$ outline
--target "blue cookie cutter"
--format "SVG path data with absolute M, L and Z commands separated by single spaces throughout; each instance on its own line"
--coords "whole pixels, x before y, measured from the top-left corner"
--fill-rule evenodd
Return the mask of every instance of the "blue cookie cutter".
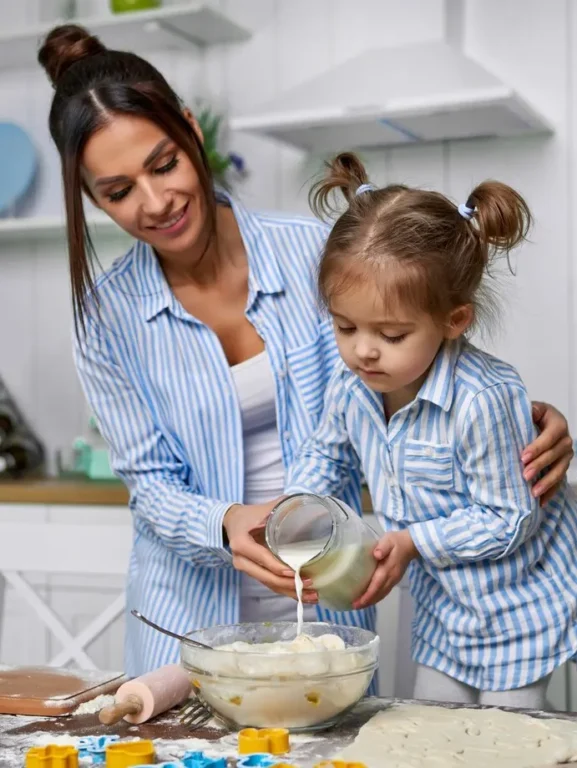
M 182 768 L 183 764 L 179 761 L 168 761 L 170 762 L 155 763 L 156 768 Z M 134 766 L 131 768 L 150 768 L 150 764 L 145 765 L 140 765 Z
M 267 753 L 255 753 L 242 758 L 236 764 L 237 768 L 251 768 L 255 767 L 260 768 L 268 768 L 272 766 L 278 765 L 278 759 Z
M 182 763 L 179 761 L 174 761 L 170 762 L 164 762 L 157 764 L 156 763 L 157 768 L 182 768 Z M 145 766 L 144 766 L 141 768 L 150 768 Z
M 92 758 L 92 764 L 104 764 L 106 759 L 106 749 L 108 745 L 119 741 L 119 736 L 115 735 L 108 735 L 104 736 L 94 736 L 80 738 L 78 746 L 80 759 Z
M 197 751 L 190 751 L 185 753 L 181 759 L 182 766 L 185 768 L 227 768 L 227 762 L 226 758 L 212 758 L 208 756 L 203 752 Z

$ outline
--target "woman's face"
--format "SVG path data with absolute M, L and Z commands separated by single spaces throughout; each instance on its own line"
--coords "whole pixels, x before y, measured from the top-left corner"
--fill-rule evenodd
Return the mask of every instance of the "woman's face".
M 163 255 L 180 254 L 188 251 L 201 241 L 207 214 L 206 203 L 196 170 L 187 155 L 155 124 L 145 119 L 121 115 L 116 116 L 87 142 L 82 160 L 84 180 L 96 204 L 104 211 L 124 230 L 137 239 L 147 242 Z

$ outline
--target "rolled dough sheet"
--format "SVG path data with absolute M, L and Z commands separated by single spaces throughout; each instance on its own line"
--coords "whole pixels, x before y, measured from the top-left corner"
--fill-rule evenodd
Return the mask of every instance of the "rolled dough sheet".
M 568 720 L 540 718 L 493 709 L 448 708 L 422 705 L 395 705 L 376 714 L 361 728 L 355 741 L 337 756 L 343 760 L 363 762 L 370 768 L 385 766 L 389 768 L 541 768 L 577 760 L 577 723 Z

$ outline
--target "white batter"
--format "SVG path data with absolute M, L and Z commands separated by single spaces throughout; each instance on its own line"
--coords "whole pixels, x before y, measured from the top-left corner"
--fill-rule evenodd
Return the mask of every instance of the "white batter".
M 363 762 L 372 767 L 385 765 L 389 768 L 492 768 L 543 768 L 577 759 L 577 723 L 559 719 L 544 719 L 492 709 L 481 710 L 412 705 L 397 705 L 377 714 L 361 729 L 355 741 L 337 757 L 344 760 Z
M 317 637 L 301 634 L 289 641 L 279 641 L 267 643 L 248 643 L 241 641 L 219 646 L 215 650 L 233 652 L 234 656 L 226 657 L 226 662 L 221 663 L 217 660 L 213 660 L 213 666 L 218 665 L 218 671 L 222 674 L 242 674 L 249 678 L 258 677 L 262 678 L 282 676 L 288 678 L 323 676 L 336 672 L 340 673 L 354 671 L 363 661 L 353 650 L 346 654 L 338 655 L 330 652 L 345 651 L 345 643 L 338 635 L 328 633 Z
M 240 641 L 216 647 L 221 653 L 204 653 L 195 650 L 194 655 L 205 675 L 195 671 L 195 678 L 199 682 L 204 699 L 219 712 L 239 726 L 270 727 L 310 727 L 333 717 L 358 701 L 366 690 L 373 675 L 373 666 L 367 664 L 367 656 L 353 648 L 346 649 L 344 642 L 338 635 L 328 633 L 317 638 L 302 634 L 290 641 L 253 644 Z

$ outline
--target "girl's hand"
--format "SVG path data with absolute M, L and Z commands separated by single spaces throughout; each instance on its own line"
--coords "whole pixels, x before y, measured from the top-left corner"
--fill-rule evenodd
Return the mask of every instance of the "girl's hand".
M 540 435 L 526 448 L 521 457 L 522 461 L 525 466 L 524 478 L 529 482 L 536 478 L 543 470 L 547 470 L 546 474 L 536 483 L 533 489 L 533 497 L 539 497 L 542 505 L 553 497 L 564 479 L 574 454 L 572 441 L 568 428 L 568 423 L 562 414 L 552 406 L 544 403 L 537 402 L 533 404 L 533 419 L 540 431 Z
M 380 540 L 375 548 L 374 553 L 375 558 L 380 561 L 365 593 L 353 604 L 353 608 L 358 609 L 364 608 L 377 603 L 386 597 L 394 586 L 400 582 L 410 562 L 420 555 L 408 530 L 386 533 Z
M 275 557 L 266 546 L 258 543 L 255 537 L 264 531 L 266 520 L 279 500 L 278 499 L 265 504 L 255 505 L 234 505 L 226 513 L 223 523 L 233 557 L 233 567 L 256 579 L 276 593 L 285 595 L 296 599 L 294 572 Z M 316 593 L 310 589 L 310 580 L 304 580 L 303 602 L 310 603 L 319 602 Z

